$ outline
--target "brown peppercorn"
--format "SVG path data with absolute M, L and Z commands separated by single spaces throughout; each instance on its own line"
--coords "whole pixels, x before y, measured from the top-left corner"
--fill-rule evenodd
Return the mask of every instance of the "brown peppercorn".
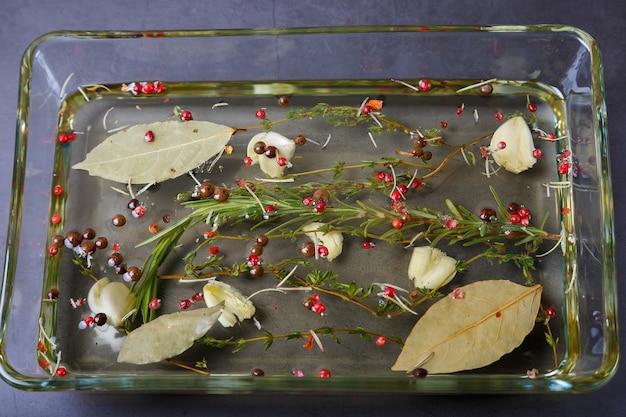
M 278 102 L 279 106 L 285 107 L 285 106 L 289 105 L 290 102 L 290 98 L 288 96 L 284 95 L 278 98 Z
M 202 198 L 207 198 L 211 197 L 214 193 L 215 191 L 215 187 L 212 183 L 208 181 L 203 181 L 198 187 L 198 195 Z
M 249 273 L 252 277 L 257 278 L 261 277 L 264 273 L 264 269 L 262 265 L 258 264 L 251 267 Z
M 108 239 L 105 237 L 98 237 L 94 242 L 97 249 L 104 249 L 108 247 Z
M 429 151 L 425 151 L 423 155 L 420 157 L 425 161 L 427 161 L 431 159 L 432 157 L 432 153 Z
M 419 138 L 414 141 L 416 147 L 424 147 L 427 145 L 427 141 L 422 137 Z
M 96 313 L 94 317 L 94 323 L 98 326 L 103 326 L 107 321 L 107 315 L 104 313 Z
M 229 197 L 229 190 L 223 187 L 217 187 L 214 192 L 213 197 L 216 201 L 221 202 L 222 202 L 226 201 Z
M 48 290 L 46 295 L 48 300 L 54 300 L 58 299 L 59 295 L 59 293 L 58 289 L 54 288 L 52 288 Z
M 307 140 L 306 137 L 300 134 L 294 140 L 295 144 L 301 146 L 305 144 L 306 144 Z
M 253 148 L 255 153 L 260 155 L 261 154 L 265 153 L 266 149 L 266 145 L 264 142 L 260 141 L 259 141 L 255 143 Z
M 267 146 L 265 150 L 265 156 L 269 158 L 275 158 L 277 155 L 278 151 L 276 147 L 274 146 Z
M 250 247 L 249 253 L 252 255 L 256 255 L 258 256 L 262 254 L 263 252 L 263 246 L 256 244 Z
M 301 250 L 301 254 L 306 257 L 313 257 L 315 254 L 315 244 L 311 241 L 307 241 L 302 245 Z
M 63 246 L 65 237 L 62 235 L 61 235 L 58 234 L 53 236 L 51 241 L 53 245 L 59 248 Z
M 86 255 L 88 255 L 93 254 L 96 250 L 96 246 L 93 240 L 83 240 L 80 245 L 80 251 Z
M 521 205 L 516 202 L 510 202 L 507 207 L 507 211 L 511 214 L 513 214 L 518 213 L 521 208 Z
M 125 274 L 125 278 L 127 278 L 131 281 L 134 282 L 139 281 L 142 275 L 142 274 L 141 270 L 137 267 L 136 266 L 132 266 L 127 268 Z
M 92 239 L 95 237 L 96 233 L 94 229 L 90 228 L 86 228 L 86 230 L 85 228 L 82 234 L 83 238 L 84 239 Z
M 82 236 L 79 232 L 75 231 L 71 231 L 67 233 L 66 233 L 64 241 L 65 246 L 71 249 L 77 247 L 82 242 L 83 238 Z
M 490 208 L 484 208 L 479 212 L 479 217 L 482 221 L 486 222 L 490 222 L 497 218 L 497 214 L 495 210 Z
M 412 214 L 406 213 L 402 213 L 401 215 L 401 219 L 403 223 L 404 224 L 412 223 L 413 219 L 411 215 Z
M 114 267 L 121 264 L 122 263 L 124 258 L 123 257 L 119 252 L 113 252 L 109 257 L 107 262 L 110 267 Z
M 485 84 L 481 86 L 479 90 L 481 95 L 483 96 L 487 96 L 492 94 L 493 90 L 493 86 L 490 84 Z
M 141 205 L 140 201 L 138 199 L 134 198 L 132 198 L 127 204 L 128 209 L 133 210 L 137 207 Z
M 263 234 L 259 234 L 261 235 L 257 235 L 255 239 L 256 244 L 260 245 L 261 246 L 265 246 L 268 244 L 269 240 L 267 236 Z
M 117 213 L 119 214 L 114 215 L 112 219 L 112 224 L 117 227 L 121 227 L 125 225 L 126 223 L 126 219 L 124 215 Z
M 416 157 L 418 158 L 423 156 L 424 152 L 423 147 L 417 146 L 413 148 L 411 152 L 412 156 Z

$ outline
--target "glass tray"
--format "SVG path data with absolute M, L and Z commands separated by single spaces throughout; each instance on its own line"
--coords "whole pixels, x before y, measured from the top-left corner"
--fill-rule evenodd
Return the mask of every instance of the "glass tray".
M 618 358 L 612 194 L 608 158 L 601 55 L 592 38 L 575 28 L 556 26 L 425 27 L 353 27 L 136 33 L 132 32 L 60 32 L 42 36 L 27 50 L 22 61 L 13 190 L 2 289 L 2 376 L 10 385 L 27 390 L 90 390 L 217 393 L 299 393 L 392 392 L 397 393 L 584 392 L 604 385 L 616 371 Z M 204 307 L 203 300 L 190 301 L 207 281 L 190 281 L 183 257 L 197 247 L 194 265 L 210 262 L 197 274 L 227 282 L 255 303 L 255 316 L 228 328 L 215 324 L 200 343 L 174 358 L 147 365 L 117 364 L 117 351 L 125 333 L 108 325 L 83 328 L 93 314 L 83 301 L 96 278 L 126 282 L 107 262 L 113 250 L 123 254 L 125 266 L 145 267 L 154 244 L 136 245 L 171 227 L 204 203 L 190 194 L 206 179 L 231 189 L 231 199 L 253 201 L 245 211 L 226 219 L 204 211 L 202 221 L 185 232 L 154 278 L 161 306 L 156 315 L 181 311 L 181 301 L 191 310 Z M 454 373 L 399 372 L 390 370 L 413 326 L 435 302 L 468 284 L 486 279 L 510 280 L 522 285 L 542 284 L 542 302 L 535 326 L 519 346 L 490 365 Z M 178 123 L 184 110 L 190 111 L 194 121 L 208 121 L 236 128 L 227 152 L 178 177 L 149 186 L 111 181 L 71 168 L 106 138 L 133 125 L 168 120 Z M 500 256 L 484 257 L 486 250 L 500 248 L 493 239 L 468 246 L 458 230 L 485 208 L 498 209 L 498 201 L 521 203 L 532 212 L 530 228 L 512 224 L 501 212 L 497 221 L 515 235 L 503 243 L 509 253 L 518 253 L 528 246 L 515 244 L 523 234 L 540 226 L 552 236 L 533 249 L 533 267 L 526 269 Z M 299 247 L 307 240 L 298 230 L 298 222 L 329 218 L 341 208 L 353 214 L 360 201 L 382 219 L 365 232 L 360 219 L 336 223 L 344 232 L 343 253 L 335 260 L 302 257 Z M 508 119 L 519 114 L 533 127 L 534 144 L 543 154 L 533 168 L 518 175 L 497 168 L 488 137 Z M 284 174 L 294 183 L 267 183 L 257 165 L 249 166 L 243 160 L 252 136 L 270 130 L 292 138 L 306 136 Z M 431 292 L 415 287 L 406 274 L 412 247 L 431 244 L 459 261 L 474 260 L 449 283 Z M 109 240 L 109 247 L 96 251 L 86 272 L 87 261 L 65 248 L 51 249 L 53 236 L 90 227 Z M 250 277 L 249 238 L 265 232 L 271 239 L 260 258 L 266 272 L 259 278 Z M 390 195 L 408 185 L 397 203 L 413 209 L 431 210 L 431 230 L 390 207 Z M 329 190 L 328 210 L 292 203 L 312 196 L 319 187 Z M 132 192 L 148 211 L 135 219 L 127 205 Z M 430 159 L 413 156 L 418 138 L 425 138 Z M 324 313 L 303 306 L 318 294 Z M 264 190 L 276 185 L 292 191 L 268 197 Z M 118 213 L 126 215 L 126 225 L 116 228 L 110 220 Z M 333 281 L 319 281 L 324 270 L 338 274 Z M 487 230 L 492 224 L 478 220 L 473 230 Z M 145 82 L 149 92 L 132 90 Z M 135 284 L 125 283 L 135 291 L 148 277 Z M 153 92 L 156 80 L 165 88 Z M 196 199 L 186 208 L 180 201 Z M 366 188 L 357 194 L 354 183 Z

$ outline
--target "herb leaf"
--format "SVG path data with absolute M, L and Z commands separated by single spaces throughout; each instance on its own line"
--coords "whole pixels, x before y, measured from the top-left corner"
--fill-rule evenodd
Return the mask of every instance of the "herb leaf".
M 222 151 L 236 130 L 230 127 L 203 121 L 168 121 L 136 125 L 112 135 L 89 152 L 83 161 L 74 165 L 73 169 L 85 169 L 92 175 L 123 183 L 142 184 L 157 183 L 186 174 Z M 143 139 L 147 131 L 152 131 L 155 137 L 154 142 L 148 143 Z

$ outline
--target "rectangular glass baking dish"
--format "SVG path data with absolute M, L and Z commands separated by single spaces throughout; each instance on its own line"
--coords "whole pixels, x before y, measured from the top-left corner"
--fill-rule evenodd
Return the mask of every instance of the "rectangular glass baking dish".
M 544 26 L 496 26 L 344 27 L 164 32 L 55 32 L 37 39 L 24 54 L 21 67 L 14 173 L 1 296 L 2 378 L 11 385 L 26 390 L 89 390 L 215 393 L 355 393 L 378 392 L 411 393 L 505 393 L 585 392 L 603 386 L 616 371 L 619 357 L 612 201 L 601 54 L 593 38 L 574 27 Z M 486 188 L 491 184 L 502 200 L 519 199 L 534 211 L 533 222 L 551 211 L 545 228 L 561 239 L 543 246 L 540 253 L 553 252 L 535 260 L 534 279 L 544 286 L 544 307 L 555 306 L 549 329 L 540 321 L 522 345 L 495 363 L 472 371 L 428 375 L 425 379 L 389 370 L 399 351 L 391 336 L 405 339 L 415 320 L 405 313 L 400 320 L 377 317 L 353 307 L 343 298 L 322 292 L 327 314 L 317 315 L 301 306 L 310 293 L 267 291 L 272 285 L 245 277 L 231 283 L 247 295 L 255 293 L 260 331 L 248 320 L 232 330 L 211 329 L 211 334 L 221 341 L 263 339 L 232 354 L 233 347 L 195 347 L 174 363 L 139 366 L 118 365 L 103 338 L 94 341 L 94 329 L 78 329 L 89 311 L 75 304 L 91 286 L 65 252 L 52 256 L 48 250 L 53 235 L 92 225 L 100 234 L 117 232 L 107 221 L 127 198 L 111 190 L 111 182 L 95 180 L 70 168 L 107 135 L 132 124 L 160 121 L 176 106 L 192 110 L 194 119 L 298 134 L 304 123 L 308 134 L 321 143 L 333 136 L 323 152 L 309 143 L 293 161 L 295 170 L 315 170 L 329 161 L 348 165 L 403 149 L 411 153 L 410 143 L 388 140 L 374 128 L 392 114 L 429 138 L 439 135 L 467 142 L 499 127 L 498 111 L 540 122 L 533 133 L 543 152 L 542 165 L 518 176 L 501 170 L 485 178 L 479 146 L 453 154 L 442 176 L 427 181 L 418 204 L 431 204 L 453 221 L 457 213 L 444 200 L 478 213 L 483 206 L 496 204 Z M 343 248 L 354 262 L 314 260 L 316 266 L 336 268 L 347 283 L 387 282 L 402 274 L 404 258 L 382 242 L 368 251 L 356 241 Z M 384 108 L 372 110 L 371 131 L 344 124 L 331 124 L 312 116 L 273 125 L 292 109 L 310 109 L 322 101 L 335 108 L 348 104 L 362 110 L 367 98 L 382 100 Z M 194 186 L 189 176 L 152 186 L 143 196 L 149 215 L 176 220 L 181 211 L 171 197 Z M 221 156 L 216 173 L 197 169 L 196 177 L 210 176 L 225 183 L 241 176 L 255 177 L 241 161 L 251 134 L 243 131 L 232 138 L 233 154 Z M 519 267 L 496 262 L 478 264 L 440 290 L 444 293 L 497 271 L 523 284 Z M 140 241 L 148 226 L 129 217 L 130 226 L 110 241 L 129 249 Z M 177 302 L 199 289 L 169 283 L 162 296 L 165 311 L 175 311 Z M 163 93 L 131 93 L 132 83 L 159 81 L 167 88 Z M 285 243 L 263 256 L 288 257 Z M 77 140 L 59 144 L 60 133 L 77 132 Z M 371 339 L 380 334 L 388 335 L 386 346 L 377 346 Z M 266 111 L 265 125 L 253 116 L 255 108 Z M 494 87 L 488 98 L 478 93 L 483 83 Z M 147 254 L 137 251 L 128 260 L 140 264 Z M 444 159 L 441 147 L 432 147 L 433 161 Z M 236 249 L 220 241 L 219 248 L 226 256 Z M 445 245 L 441 248 L 461 258 L 465 254 Z M 322 370 L 330 370 L 332 378 L 318 378 Z M 109 271 L 93 274 L 119 280 Z M 367 264 L 378 252 L 384 261 Z M 311 347 L 313 333 L 324 341 Z M 539 105 L 536 113 L 526 110 L 529 103 Z M 572 164 L 559 174 L 562 163 Z

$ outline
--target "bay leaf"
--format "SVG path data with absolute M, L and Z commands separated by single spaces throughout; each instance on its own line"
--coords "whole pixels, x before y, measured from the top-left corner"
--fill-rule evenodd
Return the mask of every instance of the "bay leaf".
M 178 355 L 190 348 L 196 340 L 205 335 L 221 315 L 223 305 L 219 304 L 210 308 L 203 308 L 183 311 L 162 315 L 130 332 L 123 341 L 117 360 L 119 362 L 135 364 L 145 364 L 158 362 Z
M 540 303 L 542 289 L 540 285 L 529 287 L 504 280 L 486 280 L 476 282 L 457 289 L 431 306 L 411 331 L 397 360 L 391 369 L 395 371 L 411 371 L 418 367 L 425 368 L 429 374 L 449 373 L 478 368 L 491 364 L 520 345 L 534 327 Z
M 83 161 L 76 164 L 72 168 L 86 170 L 92 175 L 123 183 L 142 184 L 157 183 L 186 174 L 219 153 L 229 141 L 236 129 L 230 127 L 205 121 L 169 121 L 135 125 L 110 136 L 88 153 Z M 152 131 L 154 135 L 154 142 L 146 142 L 144 138 L 147 131 Z

